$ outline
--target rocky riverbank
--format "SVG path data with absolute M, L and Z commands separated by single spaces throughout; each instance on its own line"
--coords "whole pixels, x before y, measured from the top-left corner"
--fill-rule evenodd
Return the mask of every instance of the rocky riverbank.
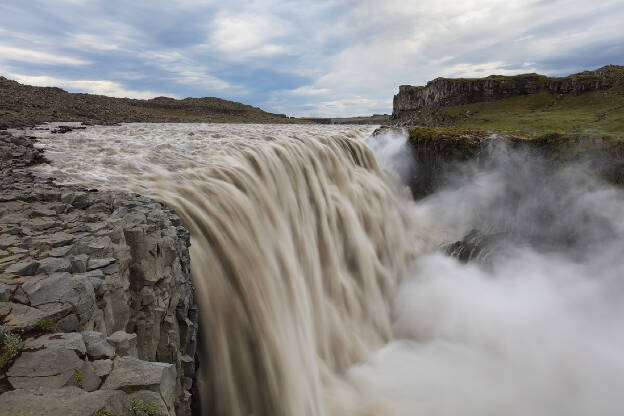
M 196 365 L 198 314 L 190 275 L 189 234 L 173 212 L 158 202 L 139 196 L 112 192 L 99 192 L 75 186 L 57 186 L 52 180 L 33 176 L 29 166 L 46 161 L 31 139 L 0 132 L 0 408 L 3 414 L 28 415 L 133 415 L 137 414 L 190 415 Z M 152 413 L 138 413 L 146 408 Z

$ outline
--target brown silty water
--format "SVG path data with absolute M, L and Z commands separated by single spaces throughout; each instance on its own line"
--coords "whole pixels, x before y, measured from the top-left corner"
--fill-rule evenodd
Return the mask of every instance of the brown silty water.
M 217 414 L 240 415 L 327 415 L 342 407 L 351 414 L 358 399 L 339 396 L 338 389 L 349 390 L 342 376 L 351 365 L 365 361 L 371 352 L 392 339 L 390 302 L 406 265 L 416 252 L 408 243 L 413 226 L 400 193 L 384 180 L 373 155 L 362 139 L 370 134 L 370 128 L 203 125 L 161 125 L 157 130 L 148 124 L 93 129 L 41 140 L 54 163 L 47 171 L 59 180 L 142 193 L 165 202 L 179 214 L 192 235 L 191 258 L 192 272 L 201 309 L 205 352 L 203 366 L 207 400 Z
M 494 153 L 492 166 L 466 164 L 461 175 L 421 201 L 412 201 L 397 179 L 415 172 L 404 134 L 370 137 L 374 128 L 358 126 L 314 126 L 185 124 L 131 124 L 114 127 L 94 127 L 61 135 L 35 130 L 53 163 L 38 168 L 62 181 L 140 193 L 160 200 L 175 209 L 192 235 L 191 266 L 202 315 L 202 410 L 204 414 L 247 416 L 378 416 L 445 415 L 620 416 L 624 411 L 624 329 L 621 318 L 624 314 L 624 193 L 581 169 L 555 170 L 529 155 L 505 147 Z M 440 244 L 456 241 L 474 229 L 496 237 L 486 265 L 475 262 L 463 264 L 439 251 Z M 571 247 L 554 245 L 571 231 L 575 238 Z

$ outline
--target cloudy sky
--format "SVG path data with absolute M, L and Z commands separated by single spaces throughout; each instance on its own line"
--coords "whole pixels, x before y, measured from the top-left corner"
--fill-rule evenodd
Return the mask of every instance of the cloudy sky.
M 477 76 L 537 72 L 553 75 L 562 75 L 608 64 L 624 64 L 624 0 L 253 0 L 249 1 L 231 0 L 0 0 L 0 75 L 33 85 L 59 86 L 69 91 L 144 98 L 162 95 L 177 97 L 217 96 L 259 106 L 265 110 L 300 116 L 341 116 L 391 112 L 392 97 L 400 84 L 420 85 L 438 76 Z

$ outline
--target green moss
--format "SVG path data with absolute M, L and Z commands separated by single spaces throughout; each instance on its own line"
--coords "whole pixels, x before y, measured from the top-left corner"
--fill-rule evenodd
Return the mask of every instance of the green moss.
M 15 358 L 19 352 L 21 341 L 20 336 L 7 331 L 0 327 L 0 369 L 4 368 L 6 364 L 7 364 Z
M 558 95 L 546 91 L 489 102 L 483 102 L 440 109 L 440 118 L 444 120 L 444 124 L 459 129 L 475 129 L 537 137 L 555 132 L 565 135 L 574 135 L 586 137 L 609 137 L 624 141 L 624 86 L 618 86 L 605 91 L 594 91 L 577 95 L 570 94 Z
M 74 376 L 74 380 L 75 380 L 77 386 L 82 389 L 83 387 L 84 389 L 83 380 L 83 375 L 79 370 L 75 370 Z
M 164 416 L 163 414 L 155 404 L 147 402 L 140 400 L 134 400 L 132 403 L 132 409 L 134 413 L 134 416 Z
M 49 318 L 46 318 L 39 321 L 28 328 L 29 332 L 31 330 L 38 330 L 45 333 L 54 333 L 59 332 L 59 330 L 54 320 Z

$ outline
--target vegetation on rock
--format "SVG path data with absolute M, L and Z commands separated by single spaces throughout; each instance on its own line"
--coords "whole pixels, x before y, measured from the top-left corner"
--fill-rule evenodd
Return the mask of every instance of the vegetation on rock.
M 4 368 L 4 367 L 16 357 L 19 352 L 21 340 L 20 336 L 6 330 L 0 326 L 0 369 Z
M 153 403 L 145 402 L 141 400 L 134 400 L 132 403 L 132 409 L 134 413 L 134 416 L 164 416 L 157 406 Z

